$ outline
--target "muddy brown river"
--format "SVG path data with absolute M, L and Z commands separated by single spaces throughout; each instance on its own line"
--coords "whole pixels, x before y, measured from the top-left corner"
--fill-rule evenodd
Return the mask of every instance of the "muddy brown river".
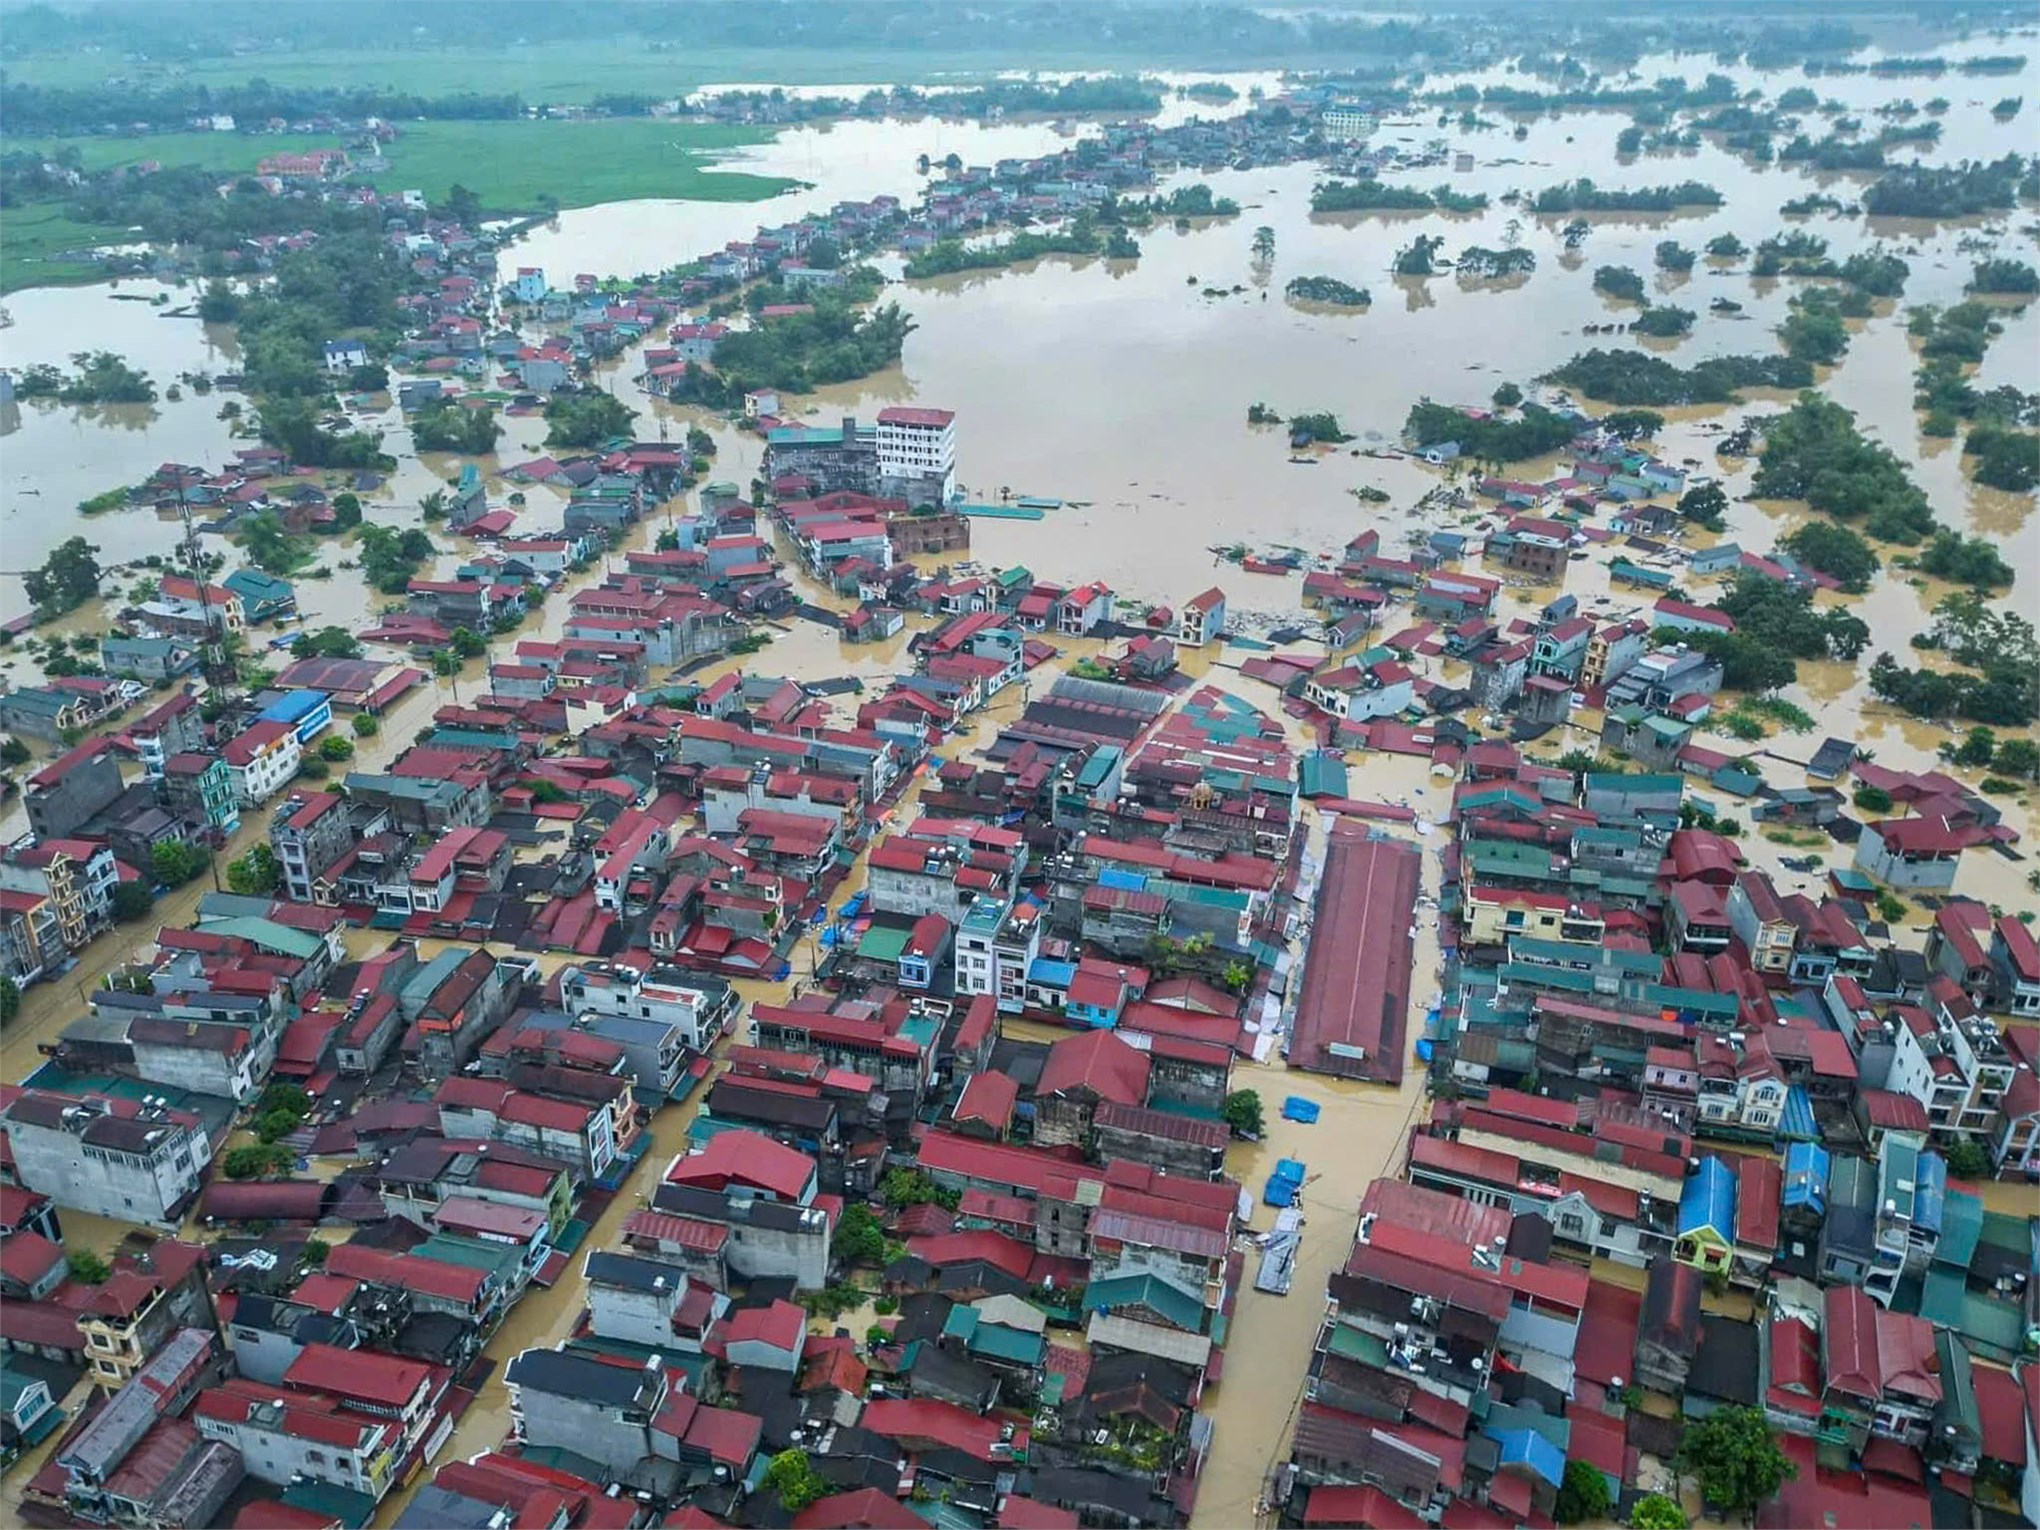
M 1439 144 L 1443 162 L 1387 179 L 1490 195 L 1483 215 L 1312 215 L 1313 166 L 1181 174 L 1243 204 L 1238 218 L 1146 232 L 1139 261 L 1064 260 L 888 287 L 917 323 L 897 368 L 790 404 L 829 419 L 911 399 L 959 412 L 959 472 L 974 500 L 1009 491 L 1070 501 L 1041 523 L 977 521 L 972 558 L 1061 579 L 1105 578 L 1124 596 L 1171 603 L 1219 581 L 1237 617 L 1265 626 L 1301 609 L 1299 582 L 1215 566 L 1215 544 L 1333 549 L 1373 525 L 1388 549 L 1479 513 L 1418 504 L 1452 479 L 1438 469 L 1358 453 L 1394 443 L 1413 400 L 1480 403 L 1505 379 L 1524 384 L 1585 348 L 1640 343 L 1583 332 L 1635 314 L 1590 288 L 1595 266 L 1623 263 L 1644 273 L 1654 296 L 1698 311 L 1692 336 L 1652 347 L 1682 365 L 1711 355 L 1770 352 L 1796 284 L 1701 262 L 1688 277 L 1654 272 L 1653 245 L 1671 237 L 1694 249 L 1730 230 L 1749 244 L 1791 225 L 1824 236 L 1837 256 L 1882 243 L 1912 263 L 1905 296 L 1854 323 L 1851 350 L 1820 384 L 1908 462 L 1944 522 L 1997 540 L 2021 577 L 2014 605 L 2030 612 L 2040 570 L 2034 499 L 1972 486 L 1951 443 L 1923 441 L 1913 409 L 1909 308 L 1957 301 L 1980 242 L 2031 261 L 2033 210 L 1956 225 L 1779 216 L 1779 205 L 1817 185 L 1848 201 L 1869 179 L 1757 167 L 1716 147 L 1617 161 L 1618 113 L 1573 113 L 1469 131 L 1427 112 L 1383 124 L 1374 141 L 1414 153 Z M 1419 1070 L 1397 1091 L 1288 1074 L 1278 1061 L 1239 1069 L 1268 1105 L 1269 1140 L 1234 1148 L 1228 1168 L 1256 1188 L 1276 1156 L 1307 1162 L 1305 1241 L 1291 1296 L 1241 1293 L 1224 1380 L 1207 1399 L 1218 1425 L 1195 1523 L 1231 1527 L 1250 1522 L 1269 1467 L 1282 1458 L 1329 1271 L 1345 1255 L 1360 1190 L 1395 1164 L 1422 1094 Z M 804 126 L 730 158 L 730 168 L 796 177 L 810 186 L 764 204 L 637 202 L 571 211 L 503 253 L 503 266 L 542 265 L 554 281 L 652 270 L 843 198 L 919 194 L 916 155 L 956 152 L 972 163 L 1048 151 L 1096 125 L 1019 122 L 982 127 L 927 121 Z M 59 541 L 82 530 L 115 561 L 171 550 L 178 528 L 144 510 L 81 521 L 75 503 L 172 460 L 220 464 L 233 447 L 219 404 L 187 393 L 180 402 L 111 411 L 16 405 L 0 414 L 0 568 L 31 568 Z M 232 369 L 232 334 L 114 298 L 163 290 L 132 283 L 9 295 L 0 366 L 115 349 L 166 384 L 180 371 Z M 1936 163 L 2030 147 L 2030 115 L 1996 125 L 1988 106 L 2010 93 L 2040 102 L 2040 70 L 2016 78 L 1883 79 L 1727 71 L 1771 96 L 1803 82 L 1861 115 L 1896 98 L 1949 97 Z M 1789 697 L 1817 715 L 1813 737 L 1778 736 L 1763 747 L 1802 761 L 1826 732 L 1858 739 L 1885 764 L 1929 769 L 1948 731 L 1895 716 L 1869 698 L 1860 667 L 1806 663 Z M 1703 180 L 1725 193 L 1726 207 L 1699 215 L 1598 217 L 1582 250 L 1565 252 L 1558 219 L 1533 217 L 1498 200 L 1583 175 L 1609 187 Z M 1661 452 L 1720 478 L 1734 500 L 1729 536 L 1762 551 L 1805 516 L 1803 505 L 1743 502 L 1754 463 L 1718 463 L 1712 445 L 1721 425 L 1790 401 L 1754 394 L 1743 407 L 1669 411 Z M 903 640 L 857 648 L 798 622 L 745 666 L 758 672 L 881 680 L 903 661 Z M 1390 277 L 1394 253 L 1421 233 L 1442 234 L 1446 250 L 1517 243 L 1537 254 L 1537 272 L 1513 284 Z M 647 411 L 640 430 L 710 428 L 720 447 L 715 476 L 749 483 L 761 443 L 718 420 L 642 399 L 629 355 L 603 368 L 605 384 Z M 399 414 L 365 415 L 403 462 L 387 491 L 364 502 L 370 520 L 411 525 L 417 501 L 458 464 L 413 456 Z M 1887 571 L 1858 604 L 1880 647 L 1901 653 L 1945 588 Z M 525 1298 L 489 1349 L 496 1362 L 570 1332 L 580 1301 L 568 1282 Z M 20 1078 L 77 1007 L 66 985 L 38 988 L 1 1044 L 6 1078 Z M 1244 423 L 1256 400 L 1282 413 L 1331 410 L 1357 438 L 1348 449 L 1292 466 L 1284 433 Z M 2040 304 L 2008 315 L 1978 382 L 2040 389 Z M 334 574 L 298 583 L 309 622 L 355 623 L 381 604 L 327 546 L 317 560 Z M 1442 798 L 1419 761 L 1355 756 L 1353 793 L 1426 807 Z M 660 1115 L 645 1165 L 596 1226 L 588 1246 L 603 1247 L 684 1138 L 689 1110 Z M 2031 905 L 2023 864 L 1972 851 L 1957 889 L 2014 908 Z M 1601 558 L 1572 564 L 1565 588 L 1603 620 L 1641 610 L 1649 597 L 1609 586 Z M 1371 288 L 1372 307 L 1352 314 L 1287 302 L 1283 285 L 1310 273 Z M 486 1387 L 441 1461 L 491 1447 L 508 1423 L 502 1387 Z M 446 681 L 417 692 L 364 758 L 394 749 L 451 692 Z M 488 473 L 542 451 L 543 421 L 508 418 Z M 1421 914 L 1417 1000 L 1436 989 L 1435 913 Z M 1749 837 L 1745 847 L 1788 888 L 1812 882 L 1777 865 L 1790 848 Z M 1640 78 L 1709 73 L 1711 60 L 1656 58 L 1639 64 Z M 1599 717 L 1584 713 L 1540 747 L 1555 755 L 1597 732 Z M 558 495 L 530 488 L 525 527 L 556 526 Z M 1315 1126 L 1281 1121 L 1278 1104 L 1294 1092 L 1322 1105 Z M 1555 589 L 1512 585 L 1505 614 L 1533 614 Z M 1257 265 L 1248 244 L 1262 223 L 1276 233 L 1274 261 Z M 567 602 L 556 595 L 525 632 L 556 632 Z M 0 619 L 25 609 L 19 580 L 0 579 Z M 1210 677 L 1269 707 L 1270 693 L 1218 668 Z M 1436 834 L 1423 838 L 1426 892 L 1437 890 Z M 0 655 L 0 672 L 22 684 L 34 670 L 20 655 Z M 2029 798 L 2006 808 L 2030 841 Z M 1548 476 L 1546 462 L 1513 465 L 1513 477 Z M 1735 316 L 1708 311 L 1715 296 L 1743 305 Z M 389 1524 L 408 1495 L 392 1495 L 377 1522 Z M 162 911 L 175 919 L 196 895 L 187 890 Z M 1464 667 L 1433 662 L 1430 674 L 1456 680 Z M 466 550 L 443 538 L 442 571 Z

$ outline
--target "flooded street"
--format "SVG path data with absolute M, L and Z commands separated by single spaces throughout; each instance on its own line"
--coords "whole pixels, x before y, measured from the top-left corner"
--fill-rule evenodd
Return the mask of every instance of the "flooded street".
M 1818 185 L 1848 201 L 1869 179 L 1754 165 L 1717 147 L 1617 160 L 1623 113 L 1573 113 L 1464 129 L 1431 111 L 1381 125 L 1377 145 L 1447 145 L 1445 163 L 1389 179 L 1491 197 L 1480 214 L 1312 214 L 1317 165 L 1177 173 L 1161 189 L 1201 181 L 1242 204 L 1238 217 L 1143 232 L 1138 262 L 1065 259 L 887 286 L 917 325 L 896 368 L 788 402 L 824 423 L 910 400 L 958 412 L 958 470 L 970 500 L 1034 494 L 1066 502 L 1039 523 L 977 519 L 969 559 L 987 567 L 1023 564 L 1045 581 L 1106 580 L 1122 598 L 1173 604 L 1218 582 L 1237 622 L 1264 629 L 1302 612 L 1298 578 L 1245 573 L 1213 554 L 1223 544 L 1329 553 L 1372 526 L 1392 557 L 1435 529 L 1497 521 L 1494 511 L 1418 504 L 1461 474 L 1362 450 L 1395 445 L 1412 402 L 1484 403 L 1503 380 L 1525 386 L 1583 350 L 1641 342 L 1586 332 L 1636 315 L 1590 286 L 1597 265 L 1634 266 L 1657 298 L 1699 311 L 1692 336 L 1651 348 L 1679 365 L 1730 354 L 1770 354 L 1799 283 L 1702 260 L 1688 277 L 1653 270 L 1654 245 L 1810 228 L 1837 256 L 1886 246 L 1912 263 L 1904 297 L 1851 324 L 1850 351 L 1818 384 L 1906 461 L 1943 522 L 1996 541 L 2021 583 L 2001 604 L 2030 613 L 2040 573 L 2035 497 L 1974 486 L 1954 442 L 1922 440 L 1913 404 L 1912 308 L 1960 301 L 1980 235 L 2029 260 L 2031 206 L 1988 224 L 1781 218 L 1778 205 Z M 1233 1086 L 1261 1092 L 1267 1136 L 1231 1148 L 1226 1168 L 1256 1199 L 1278 1157 L 1306 1162 L 1304 1239 L 1288 1296 L 1240 1291 L 1222 1379 L 1205 1400 L 1217 1428 L 1193 1523 L 1220 1530 L 1253 1522 L 1268 1471 L 1284 1458 L 1330 1274 L 1348 1255 L 1358 1200 L 1371 1178 L 1396 1172 L 1409 1129 L 1425 1106 L 1424 1071 L 1412 1056 L 1399 1089 L 1288 1072 L 1277 1049 L 1234 1070 Z M 765 203 L 638 202 L 570 211 L 503 252 L 501 268 L 542 265 L 553 282 L 649 272 L 846 198 L 920 195 L 919 153 L 978 162 L 1051 152 L 1097 124 L 1023 121 L 986 125 L 924 120 L 805 125 L 725 159 L 726 169 L 799 178 L 807 187 Z M 73 534 L 98 542 L 109 565 L 172 552 L 182 527 L 143 508 L 83 520 L 76 503 L 174 460 L 218 466 L 245 444 L 218 415 L 225 393 L 100 411 L 27 403 L 0 412 L 0 565 L 17 575 Z M 1748 746 L 1802 762 L 1828 733 L 1856 740 L 1886 766 L 1932 770 L 1950 730 L 1902 717 L 1869 696 L 1868 659 L 1886 648 L 1914 664 L 1907 642 L 1951 587 L 1895 569 L 1887 563 L 1866 595 L 1819 597 L 1857 609 L 1874 633 L 1860 665 L 1806 662 L 1785 697 L 1816 715 L 1815 731 Z M 232 333 L 123 298 L 194 290 L 130 283 L 11 294 L 0 366 L 63 361 L 75 350 L 115 350 L 166 387 L 182 372 L 234 369 Z M 29 1075 L 108 967 L 147 948 L 157 924 L 189 924 L 209 878 L 162 898 L 150 920 L 103 937 L 65 978 L 33 987 L 0 1039 L 0 1078 Z M 1989 117 L 1989 99 L 2040 83 L 2032 64 L 2019 79 L 1920 81 L 1741 73 L 1770 96 L 1802 82 L 1862 113 L 1899 96 L 1950 92 L 1936 163 L 2002 153 L 2010 135 Z M 1659 454 L 1719 480 L 1731 497 L 1727 538 L 1763 552 L 1808 516 L 1803 504 L 1748 501 L 1755 461 L 1716 458 L 1719 428 L 1791 401 L 1756 393 L 1740 406 L 1667 410 Z M 1582 175 L 1625 187 L 1697 179 L 1722 189 L 1726 206 L 1694 216 L 1599 215 L 1580 250 L 1564 250 L 1561 225 L 1500 200 Z M 487 1349 L 496 1369 L 436 1462 L 492 1449 L 510 1427 L 501 1367 L 521 1350 L 567 1339 L 584 1305 L 578 1279 L 527 1293 Z M 849 645 L 821 623 L 789 619 L 761 652 L 703 670 L 881 682 L 904 667 L 915 623 L 886 643 Z M 725 419 L 647 399 L 632 386 L 641 347 L 600 365 L 596 378 L 639 411 L 641 439 L 707 428 L 718 446 L 710 478 L 750 485 L 763 443 Z M 363 504 L 369 522 L 406 527 L 465 459 L 415 456 L 401 413 L 391 404 L 356 415 L 401 465 Z M 325 539 L 294 579 L 306 626 L 363 627 L 402 598 L 373 593 L 352 567 L 353 539 Z M 1443 235 L 1447 258 L 1472 244 L 1533 250 L 1536 273 L 1509 283 L 1390 276 L 1394 255 L 1421 234 Z M 486 688 L 485 658 L 408 693 L 358 747 L 354 769 L 377 769 L 405 747 L 437 708 Z M 694 1102 L 654 1116 L 645 1158 L 592 1226 L 584 1248 L 608 1249 L 686 1139 Z M 1419 759 L 1353 752 L 1351 792 L 1443 819 L 1450 793 Z M 1408 1047 L 1438 982 L 1439 849 L 1448 834 L 1392 826 L 1424 852 Z M 2008 314 L 1976 384 L 2040 387 L 2040 303 Z M 1063 641 L 1060 656 L 1001 694 L 943 754 L 974 752 L 1094 643 Z M 1610 584 L 1604 551 L 1569 566 L 1564 588 L 1598 624 L 1646 612 L 1655 596 Z M 1244 650 L 1185 655 L 1184 669 L 1276 716 L 1298 748 L 1315 744 L 1269 689 L 1236 673 Z M 1245 423 L 1256 401 L 1282 414 L 1331 411 L 1355 440 L 1293 466 L 1285 430 Z M 658 537 L 663 510 L 551 595 L 515 636 L 558 637 L 571 594 Z M 2031 906 L 2024 863 L 1979 848 L 1966 854 L 1956 889 L 2014 909 Z M 514 490 L 502 469 L 545 453 L 543 418 L 504 416 L 500 449 L 477 462 L 498 505 Z M 1320 274 L 1372 289 L 1371 307 L 1351 313 L 1288 301 L 1285 284 Z M 1825 874 L 1784 871 L 1792 846 L 1748 835 L 1741 846 L 1786 891 L 1816 891 Z M 1599 714 L 1581 712 L 1534 746 L 1539 758 L 1598 744 Z M 530 485 L 515 532 L 553 531 L 566 495 Z M 53 630 L 93 631 L 141 577 L 129 569 L 107 580 L 107 597 Z M 1562 587 L 1510 580 L 1499 617 L 1533 617 Z M 477 547 L 436 529 L 433 574 L 448 577 Z M 74 1241 L 109 1249 L 122 1227 L 66 1213 Z M 220 864 L 266 835 L 267 809 L 250 812 Z M 1715 67 L 1697 58 L 1641 61 L 1642 79 Z M 28 610 L 19 577 L 0 578 L 0 621 Z M 1422 678 L 1463 684 L 1465 663 L 1419 657 Z M 21 651 L 0 652 L 0 677 L 30 684 L 36 666 Z M 1558 458 L 1510 465 L 1510 476 L 1544 480 L 1562 471 Z M 2031 843 L 2031 793 L 1999 800 Z M 1322 1108 L 1311 1126 L 1281 1118 L 1289 1094 Z M 739 984 L 748 1001 L 783 1001 L 792 984 Z M 1274 230 L 1275 258 L 1257 263 L 1249 243 L 1258 225 Z M 1328 823 L 1310 810 L 1307 856 L 1321 858 Z M 1992 1205 L 2031 1203 L 2028 1187 L 1991 1186 Z M 386 1498 L 373 1523 L 393 1524 L 414 1489 Z M 800 577 L 801 598 L 840 610 L 846 603 Z M 1242 110 L 1250 87 L 1279 88 L 1274 75 L 1236 75 Z M 17 802 L 0 819 L 0 838 L 26 826 Z M 1162 122 L 1194 109 L 1172 96 Z M 910 820 L 917 785 L 893 814 Z M 837 898 L 863 885 L 860 862 Z

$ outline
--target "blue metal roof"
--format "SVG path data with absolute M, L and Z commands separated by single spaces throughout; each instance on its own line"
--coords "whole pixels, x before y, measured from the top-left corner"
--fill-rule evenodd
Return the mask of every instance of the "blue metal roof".
M 1925 1150 L 1918 1157 L 1915 1175 L 1915 1197 L 1912 1220 L 1914 1226 L 1938 1234 L 1942 1227 L 1948 1181 L 1945 1161 L 1939 1153 Z
M 1790 1141 L 1818 1141 L 1822 1134 L 1814 1118 L 1810 1097 L 1804 1088 L 1795 1085 L 1788 1086 L 1786 1102 L 1778 1130 L 1779 1136 Z
M 1077 970 L 1076 963 L 1045 958 L 1038 958 L 1029 965 L 1026 975 L 1027 981 L 1050 987 L 1067 988 Z
M 261 719 L 296 723 L 331 701 L 327 692 L 310 689 L 300 689 L 287 692 L 260 712 Z
M 1817 1215 L 1824 1214 L 1829 1161 L 1825 1149 L 1816 1142 L 1794 1141 L 1787 1144 L 1784 1157 L 1782 1205 L 1789 1208 L 1811 1208 Z
M 1563 1478 L 1566 1461 L 1564 1451 L 1534 1430 L 1523 1428 L 1499 1431 L 1483 1430 L 1499 1446 L 1499 1464 L 1503 1466 L 1518 1465 L 1526 1467 L 1555 1488 L 1559 1486 Z
M 1711 1229 L 1725 1241 L 1732 1241 L 1734 1233 L 1736 1196 L 1735 1176 L 1720 1159 L 1711 1155 L 1701 1159 L 1698 1169 L 1686 1182 L 1681 1194 L 1677 1230 L 1681 1237 L 1702 1229 Z

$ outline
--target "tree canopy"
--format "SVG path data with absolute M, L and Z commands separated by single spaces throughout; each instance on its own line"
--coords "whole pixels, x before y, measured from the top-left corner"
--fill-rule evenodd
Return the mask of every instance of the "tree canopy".
M 1862 436 L 1849 409 L 1818 395 L 1804 392 L 1788 412 L 1766 421 L 1764 444 L 1751 490 L 1756 497 L 1801 499 L 1814 509 L 1846 521 L 1860 522 L 1870 536 L 1887 541 L 1916 544 L 1936 529 L 1931 507 L 1901 462 L 1889 449 Z
M 82 536 L 73 536 L 55 546 L 38 569 L 29 570 L 23 577 L 24 588 L 30 602 L 40 611 L 49 615 L 62 615 L 98 596 L 103 571 L 96 555 L 101 550 Z
M 1679 1468 L 1698 1477 L 1704 1501 L 1731 1515 L 1744 1518 L 1773 1497 L 1783 1482 L 1797 1475 L 1796 1465 L 1780 1450 L 1761 1410 L 1753 1407 L 1729 1407 L 1687 1423 L 1678 1449 Z
M 598 447 L 610 440 L 627 434 L 637 413 L 608 392 L 595 390 L 586 392 L 558 392 L 546 403 L 544 415 L 549 427 L 546 442 L 548 446 L 586 450 Z

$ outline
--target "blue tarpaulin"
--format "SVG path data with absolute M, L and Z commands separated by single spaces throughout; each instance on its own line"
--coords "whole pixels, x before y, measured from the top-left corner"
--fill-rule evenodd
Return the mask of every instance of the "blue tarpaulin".
M 1298 1199 L 1305 1172 L 1305 1165 L 1300 1161 L 1280 1158 L 1265 1188 L 1263 1198 L 1266 1204 L 1286 1208 Z
M 1320 1106 L 1316 1103 L 1299 1096 L 1290 1095 L 1285 1099 L 1282 1109 L 1283 1118 L 1306 1124 L 1313 1124 L 1318 1120 L 1320 1113 Z

